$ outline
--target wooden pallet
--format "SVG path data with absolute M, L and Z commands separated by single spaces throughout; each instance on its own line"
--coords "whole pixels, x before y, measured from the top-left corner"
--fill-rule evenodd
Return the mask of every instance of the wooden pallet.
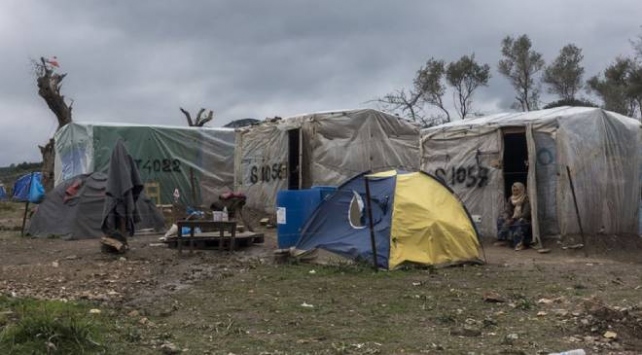
M 210 233 L 201 233 L 194 236 L 192 242 L 195 249 L 211 249 L 234 250 L 251 246 L 255 244 L 260 244 L 264 242 L 264 235 L 261 233 L 246 232 L 240 233 L 236 233 L 234 240 L 234 246 L 230 249 L 230 243 L 232 240 L 230 233 L 225 233 L 222 239 L 218 232 L 212 232 Z M 178 248 L 179 244 L 179 237 L 171 237 L 163 242 L 167 244 L 169 248 Z M 186 237 L 182 237 L 180 240 L 182 247 L 189 248 L 190 244 L 190 238 Z

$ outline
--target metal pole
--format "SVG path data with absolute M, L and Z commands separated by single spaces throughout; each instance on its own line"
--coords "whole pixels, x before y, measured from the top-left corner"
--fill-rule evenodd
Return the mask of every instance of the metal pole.
M 567 173 L 569 180 L 571 190 L 575 209 L 580 231 L 585 256 L 588 257 L 588 254 L 586 248 L 586 244 L 585 237 L 583 231 L 579 210 L 574 189 L 574 186 L 571 174 L 570 169 L 567 165 L 566 167 Z
M 371 242 L 373 257 L 373 265 L 375 272 L 378 272 L 376 243 L 375 238 L 373 219 L 371 204 L 371 199 L 369 183 L 369 179 L 364 176 L 365 180 L 366 200 L 368 219 L 370 234 Z

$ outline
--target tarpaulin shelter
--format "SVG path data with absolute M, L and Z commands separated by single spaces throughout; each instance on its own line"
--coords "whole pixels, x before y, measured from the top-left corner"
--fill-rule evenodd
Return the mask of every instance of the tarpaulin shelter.
M 24 174 L 15 181 L 12 191 L 12 200 L 22 202 L 40 203 L 44 195 L 44 188 L 41 181 L 42 176 L 41 172 L 31 172 L 33 173 Z
M 75 121 L 66 125 L 56 132 L 54 139 L 56 155 L 55 168 L 56 185 L 72 176 L 94 172 L 107 172 L 112 149 L 118 139 L 122 139 L 137 165 L 143 183 L 156 183 L 160 189 L 160 202 L 164 204 L 172 204 L 174 190 L 178 189 L 180 193 L 180 203 L 187 205 L 207 205 L 218 198 L 221 193 L 232 190 L 234 182 L 234 167 L 235 133 L 232 128 L 191 127 L 155 125 L 142 125 L 118 123 L 84 123 Z
M 637 235 L 640 198 L 641 126 L 639 121 L 622 115 L 597 108 L 561 107 L 547 110 L 500 114 L 454 122 L 422 130 L 421 146 L 422 150 L 421 169 L 443 179 L 460 197 L 474 218 L 479 218 L 480 233 L 485 236 L 496 236 L 496 221 L 510 192 L 510 185 L 517 180 L 526 184 L 532 207 L 532 230 L 535 241 L 542 236 L 576 236 L 581 234 L 570 184 L 572 180 L 583 230 L 586 234 Z
M 236 190 L 245 192 L 247 199 L 247 206 L 270 212 L 274 211 L 277 191 L 287 189 L 306 189 L 316 185 L 323 186 L 336 186 L 347 179 L 363 171 L 379 171 L 393 168 L 418 169 L 420 129 L 413 123 L 373 109 L 356 109 L 351 110 L 314 113 L 281 119 L 277 118 L 256 126 L 239 129 L 236 140 L 235 182 Z
M 296 249 L 301 250 L 323 249 L 352 259 L 370 261 L 374 256 L 372 244 L 368 207 L 371 211 L 378 268 L 393 269 L 407 263 L 440 266 L 468 262 L 480 262 L 479 243 L 475 227 L 465 207 L 447 186 L 437 179 L 423 172 L 405 172 L 392 170 L 374 174 L 361 174 L 344 183 L 318 207 L 302 229 Z M 366 180 L 368 184 L 369 197 L 366 190 Z
M 57 185 L 54 189 L 47 193 L 45 198 L 31 218 L 27 234 L 37 237 L 59 236 L 70 239 L 80 239 L 99 238 L 104 235 L 101 229 L 107 180 L 107 175 L 103 173 L 92 173 L 73 177 Z M 141 220 L 136 225 L 136 229 L 153 229 L 158 232 L 163 232 L 165 228 L 163 216 L 153 203 L 143 195 L 137 200 L 137 207 Z
M 0 183 L 0 200 L 6 200 L 7 198 L 7 193 L 4 184 Z

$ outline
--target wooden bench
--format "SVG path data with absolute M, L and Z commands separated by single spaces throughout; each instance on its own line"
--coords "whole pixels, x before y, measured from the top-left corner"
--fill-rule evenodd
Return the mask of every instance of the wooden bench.
M 176 222 L 178 228 L 177 237 L 177 245 L 178 253 L 182 253 L 183 237 L 182 233 L 183 227 L 190 228 L 190 232 L 187 238 L 189 242 L 190 253 L 192 253 L 194 248 L 194 231 L 196 227 L 210 229 L 212 229 L 219 232 L 219 250 L 223 250 L 223 243 L 226 237 L 224 232 L 229 231 L 230 236 L 229 243 L 229 250 L 233 251 L 235 247 L 236 226 L 237 226 L 236 222 L 228 221 L 222 222 L 224 221 L 194 220 L 180 220 Z

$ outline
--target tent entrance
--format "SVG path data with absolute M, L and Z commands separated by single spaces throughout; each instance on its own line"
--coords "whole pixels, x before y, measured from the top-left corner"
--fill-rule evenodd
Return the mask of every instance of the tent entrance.
M 302 148 L 301 129 L 292 129 L 287 131 L 288 133 L 288 164 L 287 168 L 288 174 L 288 190 L 298 190 L 302 188 L 301 174 Z
M 503 164 L 504 186 L 504 196 L 511 196 L 511 187 L 514 182 L 520 182 L 527 186 L 528 172 L 528 150 L 525 129 L 521 128 L 508 128 L 502 130 L 503 136 Z

